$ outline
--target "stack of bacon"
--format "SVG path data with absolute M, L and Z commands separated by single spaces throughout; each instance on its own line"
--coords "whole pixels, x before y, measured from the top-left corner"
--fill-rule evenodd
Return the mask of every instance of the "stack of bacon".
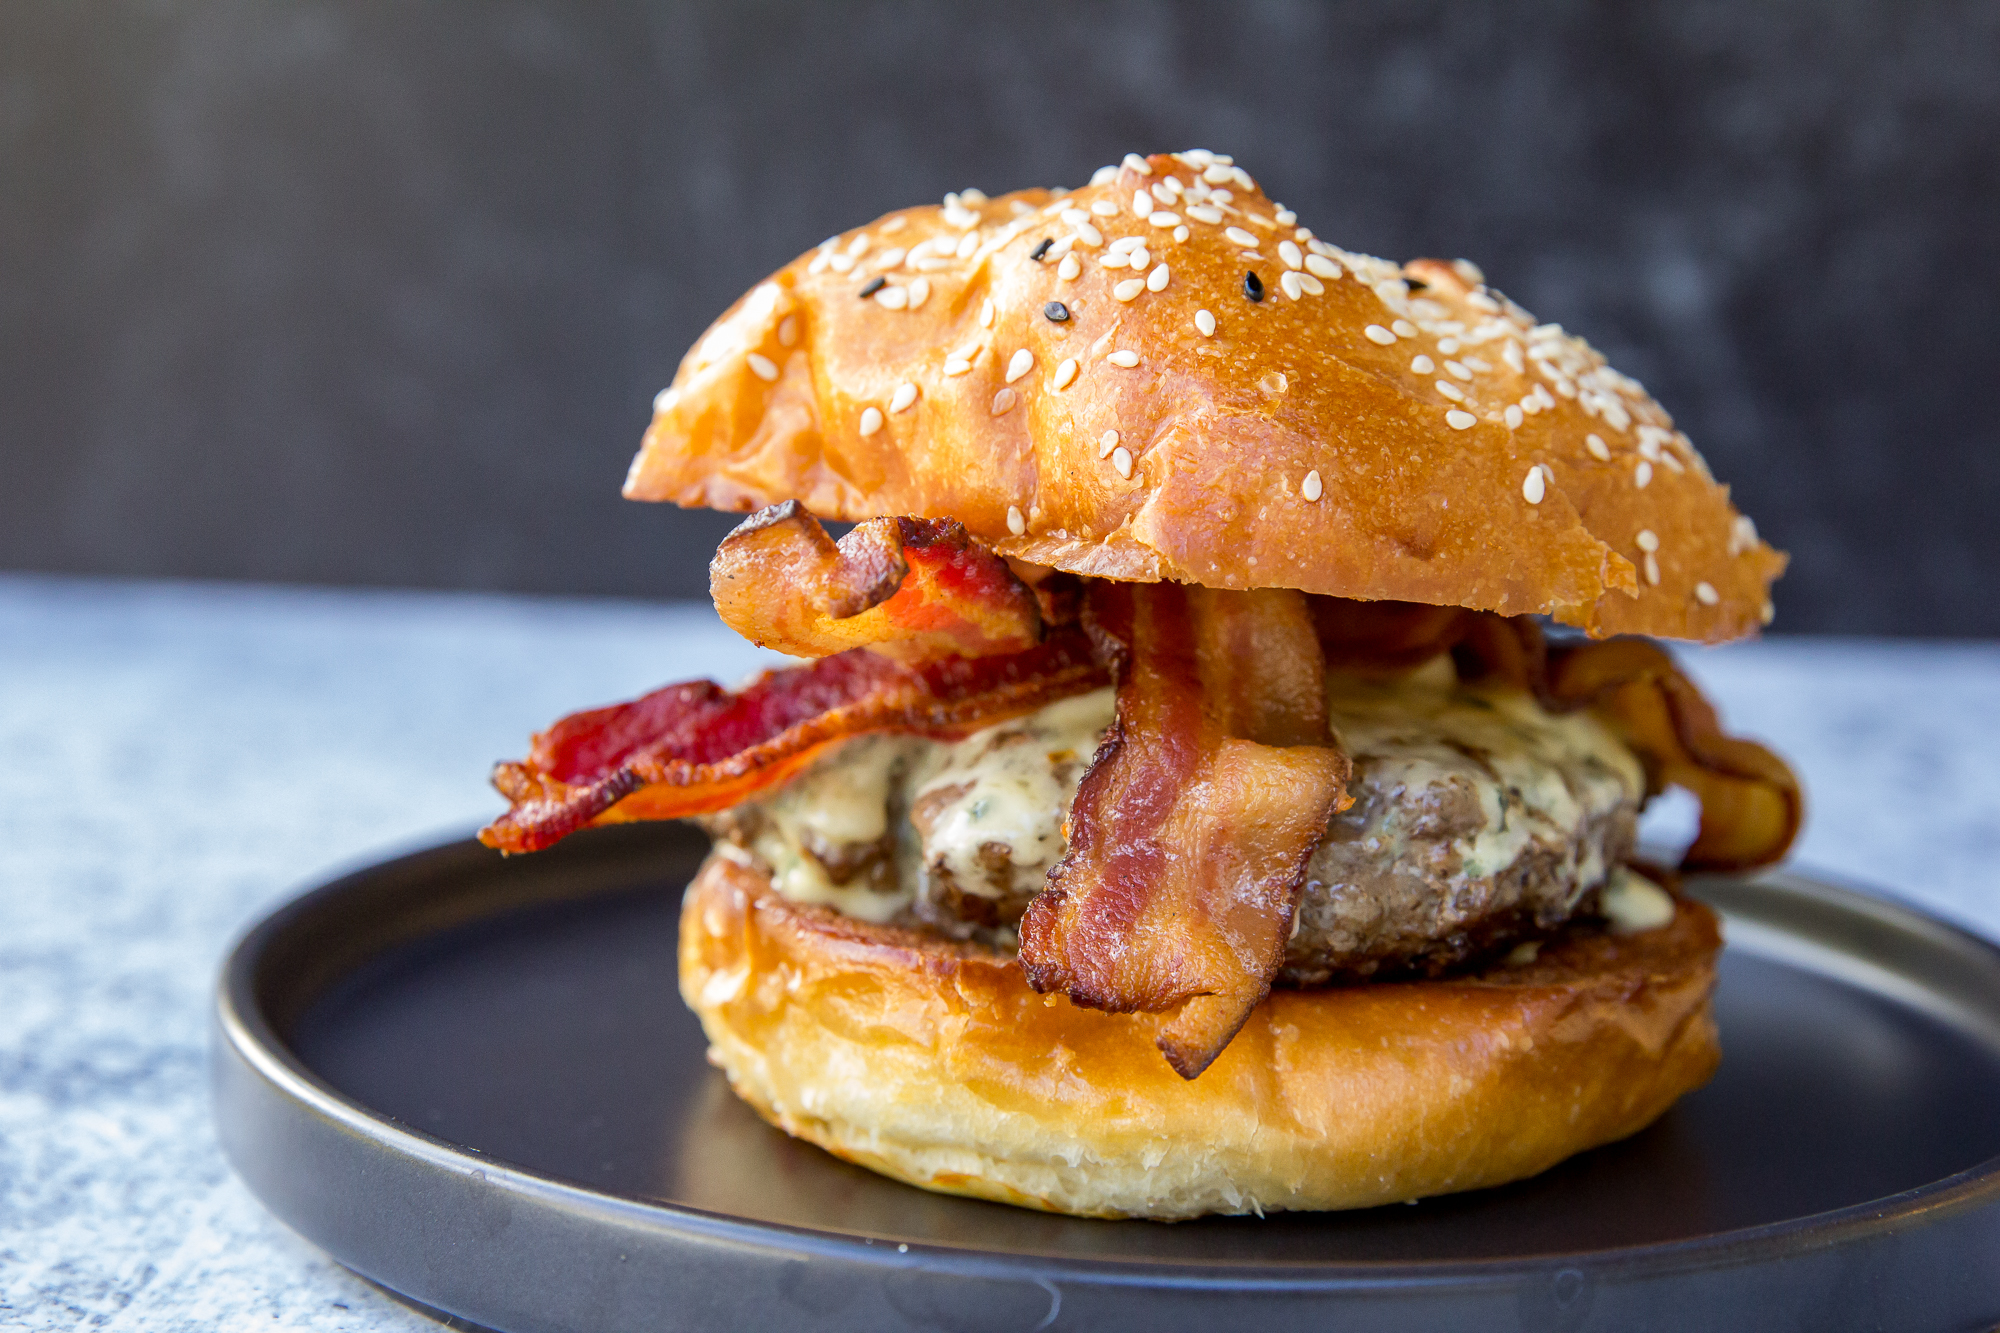
M 1327 728 L 1324 671 L 1411 667 L 1449 651 L 1463 678 L 1498 676 L 1533 692 L 1551 711 L 1591 708 L 1613 725 L 1644 761 L 1653 789 L 1679 784 L 1701 800 L 1701 830 L 1682 863 L 1688 869 L 1741 869 L 1776 861 L 1798 831 L 1802 797 L 1790 769 L 1759 745 L 1722 735 L 1713 710 L 1661 649 L 1641 638 L 1547 646 L 1535 622 L 1440 606 L 1339 601 L 1276 588 L 1247 592 L 1044 577 L 1032 587 L 952 520 L 875 519 L 836 542 L 793 502 L 754 515 L 722 543 L 710 573 L 720 615 L 749 640 L 814 662 L 765 674 L 734 693 L 705 680 L 670 686 L 627 704 L 571 715 L 537 737 L 525 762 L 498 765 L 493 781 L 513 807 L 480 835 L 503 853 L 539 850 L 584 826 L 721 811 L 784 785 L 833 745 L 864 732 L 898 731 L 948 740 L 1115 681 L 1117 717 L 1080 785 L 1067 829 L 1068 851 L 1020 923 L 1021 961 L 1031 986 L 1104 1011 L 1174 1013 L 1159 1041 L 1170 1064 L 1187 1079 L 1205 1070 L 1267 993 L 1281 961 L 1306 864 L 1333 813 L 1348 806 L 1349 761 Z

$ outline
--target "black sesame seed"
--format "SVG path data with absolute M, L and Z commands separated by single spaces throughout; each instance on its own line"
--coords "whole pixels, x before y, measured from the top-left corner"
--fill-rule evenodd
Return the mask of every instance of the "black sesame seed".
M 1066 322 L 1070 317 L 1070 311 L 1061 301 L 1050 301 L 1043 307 L 1043 313 L 1046 318 L 1054 322 Z
M 1052 238 L 1045 236 L 1031 252 L 1029 257 L 1036 262 L 1041 262 L 1054 243 Z
M 1413 292 L 1425 290 L 1429 284 L 1422 280 L 1412 277 L 1406 277 L 1404 280 L 1409 290 Z
M 886 285 L 887 281 L 886 276 L 877 276 L 868 283 L 860 290 L 859 295 L 863 300 L 870 297 Z
M 1243 281 L 1243 290 L 1246 297 L 1253 302 L 1261 302 L 1264 294 L 1264 287 L 1262 281 L 1253 270 L 1245 274 Z

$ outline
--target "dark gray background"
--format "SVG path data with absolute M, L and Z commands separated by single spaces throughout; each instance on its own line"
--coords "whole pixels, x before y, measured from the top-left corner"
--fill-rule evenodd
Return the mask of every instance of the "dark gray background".
M 965 185 L 1075 184 L 1131 148 L 1231 151 L 1276 195 L 1337 243 L 1391 256 L 1468 255 L 1531 310 L 1585 334 L 1658 393 L 1795 567 L 1777 594 L 1782 630 L 2000 635 L 2000 604 L 1985 573 L 2000 559 L 2000 440 L 1993 389 L 2000 330 L 2000 4 L 1692 3 L 1486 7 L 1410 3 L 899 5 L 255 2 L 191 4 L 8 0 L 0 6 L 0 568 L 651 595 L 698 595 L 724 519 L 620 502 L 616 490 L 657 391 L 692 338 L 743 288 L 828 233 Z

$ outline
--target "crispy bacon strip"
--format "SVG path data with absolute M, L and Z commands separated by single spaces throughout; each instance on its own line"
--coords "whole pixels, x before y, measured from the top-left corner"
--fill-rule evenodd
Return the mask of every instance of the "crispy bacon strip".
M 1803 794 L 1797 778 L 1783 761 L 1759 744 L 1724 734 L 1713 709 L 1662 648 L 1635 637 L 1549 648 L 1536 621 L 1462 609 L 1389 602 L 1363 603 L 1315 597 L 1312 613 L 1330 664 L 1357 670 L 1402 670 L 1450 651 L 1463 678 L 1498 677 L 1535 693 L 1552 712 L 1589 707 L 1616 727 L 1646 765 L 1654 790 L 1673 783 L 1691 791 L 1702 804 L 1701 831 L 1681 862 L 1686 870 L 1744 870 L 1778 861 L 1795 838 L 1803 819 Z
M 1327 736 L 1322 660 L 1303 595 L 1279 590 L 1244 593 L 1158 585 L 1097 584 L 1092 589 L 1085 622 L 1118 660 L 1117 720 L 1079 787 L 1070 819 L 1068 851 L 1021 921 L 1021 960 L 1033 988 L 1064 992 L 1077 1004 L 1115 1012 L 1175 1012 L 1157 1042 L 1174 1070 L 1190 1080 L 1207 1068 L 1266 994 L 1281 960 L 1307 859 L 1323 835 L 1331 813 L 1347 804 L 1348 759 Z
M 702 680 L 670 686 L 629 703 L 571 715 L 536 736 L 527 761 L 497 765 L 492 781 L 513 807 L 479 834 L 485 844 L 508 853 L 541 850 L 586 825 L 679 817 L 724 809 L 784 784 L 834 742 L 866 732 L 896 730 L 949 738 L 1104 684 L 1107 678 L 1082 630 L 1069 627 L 1022 653 L 976 658 L 953 657 L 912 665 L 860 650 L 835 655 L 805 666 L 765 673 L 738 692 Z
M 1036 596 L 999 557 L 971 539 L 959 522 L 901 517 L 870 520 L 857 526 L 837 543 L 793 500 L 753 514 L 724 540 L 711 563 L 711 591 L 718 613 L 733 629 L 757 644 L 799 657 L 825 657 L 861 646 L 906 663 L 951 655 L 975 657 L 1026 651 L 1041 639 L 1043 628 Z
M 1642 638 L 1620 638 L 1557 650 L 1551 654 L 1545 694 L 1557 708 L 1587 706 L 1614 725 L 1646 765 L 1651 786 L 1679 785 L 1695 795 L 1702 805 L 1699 832 L 1680 862 L 1684 871 L 1745 870 L 1780 860 L 1798 833 L 1803 817 L 1803 791 L 1790 767 L 1763 746 L 1723 733 L 1715 710 L 1660 647 Z

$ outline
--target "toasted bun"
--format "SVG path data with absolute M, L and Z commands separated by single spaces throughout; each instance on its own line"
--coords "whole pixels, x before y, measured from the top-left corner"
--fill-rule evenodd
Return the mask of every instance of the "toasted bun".
M 1208 1213 L 1353 1208 L 1499 1184 L 1532 1175 L 1581 1150 L 1635 1133 L 1712 1075 L 1719 1057 L 1710 1003 L 1720 933 L 1707 909 L 1684 901 L 1670 926 L 1631 937 L 1575 932 L 1544 948 L 1536 963 L 1449 981 L 1273 993 L 1206 1073 L 1190 1083 L 1172 1072 L 1154 1044 L 1159 1016 L 1101 1014 L 1031 992 L 1015 960 L 911 931 L 870 925 L 781 898 L 761 873 L 714 855 L 688 890 L 681 923 L 680 984 L 734 1090 L 770 1122 L 847 1160 L 924 1188 L 1087 1216 L 1180 1219 Z
M 1007 555 L 1085 575 L 1235 588 L 1290 587 L 1323 594 L 1551 615 L 1597 634 L 1628 632 L 1720 642 L 1751 632 L 1769 616 L 1768 587 L 1786 561 L 1758 538 L 1661 406 L 1584 344 L 1487 290 L 1470 264 L 1421 261 L 1402 266 L 1320 243 L 1225 161 L 1189 154 L 1138 159 L 1073 194 L 1029 190 L 992 201 L 973 193 L 890 215 L 804 255 L 742 298 L 689 353 L 657 411 L 625 486 L 628 497 L 744 511 L 793 498 L 824 518 L 951 517 Z M 1136 193 L 1167 178 L 1232 197 L 1145 202 Z M 1112 246 L 1138 237 L 1148 250 L 1145 270 L 1103 266 Z M 1246 274 L 1256 274 L 1263 299 L 1246 296 Z

